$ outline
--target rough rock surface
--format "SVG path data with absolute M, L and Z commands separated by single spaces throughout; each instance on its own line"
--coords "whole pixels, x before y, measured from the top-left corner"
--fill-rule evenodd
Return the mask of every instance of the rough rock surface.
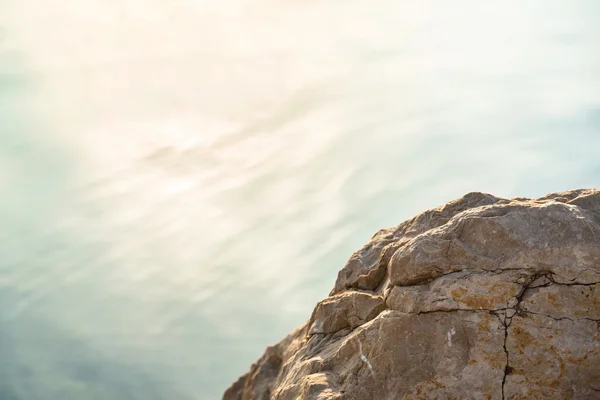
M 248 372 L 226 391 L 224 400 L 370 399 L 600 399 L 600 190 L 588 189 L 551 194 L 539 199 L 501 199 L 488 194 L 472 193 L 436 209 L 428 211 L 393 228 L 380 231 L 360 250 L 354 254 L 340 272 L 330 296 L 317 305 L 309 321 L 278 344 L 270 347 Z

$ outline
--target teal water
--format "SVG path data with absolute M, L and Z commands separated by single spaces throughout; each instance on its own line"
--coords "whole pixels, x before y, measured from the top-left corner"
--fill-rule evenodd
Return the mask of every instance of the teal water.
M 497 3 L 474 1 L 242 1 L 61 1 L 5 0 L 0 6 L 0 348 L 0 400 L 75 399 L 216 399 L 265 349 L 307 319 L 317 300 L 326 296 L 347 257 L 378 230 L 473 190 L 486 191 L 502 196 L 532 196 L 579 187 L 600 186 L 600 5 L 597 1 L 516 0 Z

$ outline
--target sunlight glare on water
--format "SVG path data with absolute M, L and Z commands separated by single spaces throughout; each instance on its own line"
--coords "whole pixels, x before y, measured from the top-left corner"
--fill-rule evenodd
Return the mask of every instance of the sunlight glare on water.
M 376 231 L 470 191 L 487 191 L 502 196 L 532 196 L 579 187 L 598 186 L 600 179 L 600 26 L 598 1 L 537 0 L 504 2 L 363 0 L 286 1 L 252 0 L 195 1 L 115 0 L 47 0 L 43 6 L 31 0 L 7 0 L 0 7 L 0 216 L 4 217 L 0 263 L 0 399 L 215 399 L 259 356 L 265 347 L 308 319 L 315 302 L 327 295 L 344 260 Z

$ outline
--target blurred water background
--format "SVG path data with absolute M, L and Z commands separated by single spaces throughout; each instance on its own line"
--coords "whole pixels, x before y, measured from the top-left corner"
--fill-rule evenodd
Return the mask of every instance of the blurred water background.
M 0 8 L 0 400 L 124 399 L 216 399 L 265 349 L 307 319 L 316 301 L 326 296 L 346 258 L 380 228 L 392 226 L 417 213 L 472 191 L 487 191 L 502 196 L 539 196 L 548 192 L 600 185 L 600 4 L 597 0 L 421 1 L 391 0 L 221 0 L 44 0 L 2 0 Z

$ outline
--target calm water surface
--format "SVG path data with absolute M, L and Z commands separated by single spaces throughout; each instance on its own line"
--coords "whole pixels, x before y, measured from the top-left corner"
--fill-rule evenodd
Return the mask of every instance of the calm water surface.
M 600 185 L 600 7 L 598 0 L 561 1 L 539 0 L 492 2 L 473 1 L 329 0 L 226 0 L 220 1 L 94 0 L 64 1 L 5 0 L 0 6 L 0 394 L 2 400 L 124 399 L 215 399 L 270 344 L 307 319 L 315 302 L 326 296 L 346 258 L 379 228 L 392 226 L 418 212 L 476 189 L 504 196 L 537 196 L 552 191 Z

